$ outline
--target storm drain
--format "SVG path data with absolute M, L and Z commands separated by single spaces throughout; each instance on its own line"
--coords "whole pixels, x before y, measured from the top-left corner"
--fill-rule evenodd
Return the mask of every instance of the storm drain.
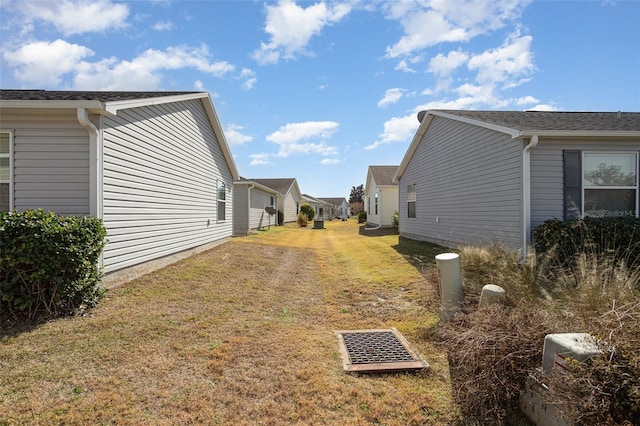
M 370 330 L 336 331 L 339 340 L 340 350 L 342 355 L 344 370 L 351 372 L 372 372 L 395 371 L 417 370 L 428 368 L 428 363 L 422 361 L 417 353 L 396 329 L 392 328 L 384 330 Z

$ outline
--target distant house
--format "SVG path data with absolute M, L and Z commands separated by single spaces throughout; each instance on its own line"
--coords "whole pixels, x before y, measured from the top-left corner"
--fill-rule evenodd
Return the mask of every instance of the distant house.
M 324 197 L 319 199 L 325 203 L 325 218 L 330 219 L 338 218 L 343 219 L 347 219 L 349 216 L 349 206 L 346 199 L 343 197 L 332 197 L 324 198 Z
M 302 194 L 303 202 L 310 205 L 314 210 L 315 215 L 314 218 L 318 219 L 322 218 L 323 220 L 325 217 L 325 211 L 326 203 L 319 199 L 311 196 L 307 194 Z
M 369 166 L 366 181 L 364 192 L 365 210 L 367 213 L 367 224 L 382 227 L 391 227 L 393 224 L 393 215 L 398 212 L 398 183 L 393 181 L 399 166 L 385 166 Z
M 194 252 L 222 242 L 232 235 L 233 180 L 239 176 L 209 95 L 205 92 L 79 92 L 28 90 L 0 90 L 0 210 L 14 209 L 20 211 L 40 208 L 63 215 L 92 216 L 102 219 L 107 229 L 107 242 L 102 259 L 106 284 L 124 281 Z
M 592 216 L 638 215 L 638 168 L 640 145 L 640 113 L 476 111 L 431 110 L 418 114 L 421 123 L 398 169 L 396 180 L 399 184 L 400 236 L 431 241 L 453 247 L 466 244 L 481 245 L 497 242 L 525 253 L 531 240 L 532 230 L 546 220 Z
M 287 223 L 296 221 L 303 198 L 297 182 L 295 178 L 274 178 L 270 179 L 250 179 L 253 181 L 261 185 L 271 189 L 279 193 L 277 200 L 278 209 L 282 211 L 284 215 L 284 222 Z
M 235 181 L 233 185 L 234 192 L 233 215 L 233 236 L 243 236 L 249 234 L 251 230 L 259 229 L 277 224 L 277 214 L 269 215 L 268 207 L 273 208 L 276 212 L 278 209 L 278 200 L 283 196 L 279 192 L 256 182 L 241 177 L 240 180 Z

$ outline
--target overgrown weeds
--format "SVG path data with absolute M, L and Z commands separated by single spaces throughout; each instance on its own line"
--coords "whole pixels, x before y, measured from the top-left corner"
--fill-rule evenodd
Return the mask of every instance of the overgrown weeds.
M 576 425 L 604 424 L 609 425 L 640 424 L 640 268 L 628 268 L 625 263 L 605 255 L 582 254 L 575 258 L 571 268 L 561 268 L 551 252 L 538 256 L 532 255 L 522 265 L 518 256 L 499 246 L 481 248 L 465 247 L 460 250 L 465 296 L 465 312 L 442 324 L 438 331 L 439 338 L 448 349 L 454 394 L 464 413 L 483 424 L 507 424 L 509 414 L 518 410 L 518 397 L 528 375 L 536 374 L 541 362 L 544 336 L 550 333 L 585 332 L 597 337 L 603 350 L 602 354 L 585 363 L 571 363 L 571 367 L 562 377 L 555 374 L 540 378 L 550 386 L 549 402 L 558 405 Z M 506 288 L 507 296 L 503 304 L 477 310 L 482 285 L 493 284 Z

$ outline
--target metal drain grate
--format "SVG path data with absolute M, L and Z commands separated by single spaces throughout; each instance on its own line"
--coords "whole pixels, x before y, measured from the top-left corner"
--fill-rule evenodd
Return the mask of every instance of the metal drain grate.
M 428 368 L 428 363 L 422 361 L 403 336 L 395 329 L 386 330 L 370 330 L 336 331 L 339 341 L 343 360 L 344 370 L 352 372 L 370 372 L 412 370 Z

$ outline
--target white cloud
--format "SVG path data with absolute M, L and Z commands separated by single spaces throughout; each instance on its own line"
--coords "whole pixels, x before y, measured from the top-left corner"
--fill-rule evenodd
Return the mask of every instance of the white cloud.
M 539 104 L 533 107 L 527 109 L 533 111 L 557 111 L 558 109 L 556 106 L 548 104 Z
M 395 67 L 394 69 L 396 70 L 403 71 L 409 73 L 416 73 L 416 71 L 410 67 L 405 59 L 402 59 Z
M 224 129 L 224 134 L 227 141 L 231 146 L 237 146 L 252 141 L 254 137 L 241 133 L 244 127 L 239 125 L 234 124 L 230 124 Z
M 477 71 L 476 82 L 483 84 L 492 84 L 501 83 L 506 87 L 513 87 L 525 80 L 523 77 L 532 73 L 534 69 L 532 54 L 530 48 L 532 40 L 532 36 L 520 36 L 516 33 L 508 38 L 503 45 L 497 48 L 488 50 L 480 54 L 472 56 L 469 60 L 468 65 L 469 69 Z
M 158 22 L 154 25 L 153 29 L 157 31 L 169 31 L 175 28 L 174 24 L 172 22 L 168 21 L 160 21 L 162 22 Z
M 522 97 L 515 100 L 515 104 L 518 105 L 527 105 L 537 103 L 540 101 L 538 99 L 532 96 L 524 96 L 526 97 Z
M 384 96 L 377 104 L 380 107 L 384 107 L 390 104 L 397 103 L 403 96 L 406 90 L 398 88 L 387 89 Z
M 160 87 L 165 71 L 187 69 L 193 69 L 212 76 L 221 78 L 234 69 L 233 65 L 223 61 L 211 62 L 208 50 L 204 45 L 199 47 L 175 46 L 162 50 L 149 49 L 131 60 L 120 60 L 114 57 L 101 59 L 92 63 L 86 60 L 95 54 L 91 49 L 77 44 L 71 44 L 63 40 L 56 40 L 52 42 L 40 41 L 27 43 L 14 50 L 6 50 L 3 54 L 3 59 L 8 67 L 13 68 L 16 79 L 35 86 L 47 87 L 58 86 L 64 79 L 68 79 L 68 86 L 81 90 L 154 90 Z
M 269 159 L 270 155 L 265 153 L 261 153 L 259 154 L 251 154 L 250 157 L 251 159 L 250 166 L 267 165 L 272 164 L 272 163 Z
M 205 86 L 204 87 L 204 83 L 200 80 L 196 80 L 194 83 L 194 87 L 196 90 L 203 91 Z
M 253 88 L 257 82 L 256 74 L 252 69 L 243 68 L 240 74 L 237 78 L 243 81 L 242 85 L 245 90 L 249 90 Z
M 296 154 L 317 154 L 325 156 L 336 155 L 338 151 L 336 147 L 326 144 L 324 140 L 330 138 L 339 126 L 339 123 L 331 121 L 307 121 L 309 122 L 291 123 L 287 124 L 275 132 L 266 137 L 267 141 L 273 142 L 279 145 L 279 149 L 278 156 L 285 157 Z M 320 139 L 319 143 L 309 142 L 302 142 L 311 139 Z
M 393 45 L 387 47 L 386 56 L 392 58 L 413 54 L 415 52 L 443 42 L 466 42 L 476 36 L 490 32 L 503 27 L 509 21 L 521 15 L 523 9 L 532 0 L 506 0 L 484 1 L 468 0 L 424 1 L 391 2 L 388 6 L 387 15 L 389 19 L 399 20 L 404 30 L 404 35 Z
M 371 150 L 377 148 L 382 145 L 397 142 L 404 142 L 410 140 L 417 129 L 419 125 L 415 113 L 401 117 L 393 117 L 384 123 L 384 128 L 383 133 L 380 134 L 378 140 L 372 144 L 364 148 L 367 150 Z
M 469 56 L 467 53 L 458 50 L 449 52 L 446 56 L 441 54 L 437 55 L 430 60 L 428 71 L 440 76 L 448 76 L 457 68 L 464 64 L 468 60 Z
M 320 34 L 325 26 L 335 24 L 351 12 L 351 6 L 347 4 L 337 4 L 329 6 L 324 2 L 316 3 L 305 8 L 301 7 L 291 0 L 280 0 L 277 5 L 266 5 L 266 15 L 265 31 L 272 37 L 268 43 L 261 43 L 260 48 L 253 52 L 253 58 L 261 64 L 276 63 L 281 57 L 285 59 L 292 59 L 301 54 L 308 54 L 306 48 L 312 37 Z
M 59 84 L 65 74 L 74 72 L 83 63 L 83 59 L 94 55 L 93 51 L 86 47 L 71 43 L 59 39 L 52 42 L 40 41 L 26 44 L 13 51 L 4 51 L 3 58 L 8 65 L 15 69 L 14 76 L 17 80 L 41 86 L 55 86 Z
M 325 165 L 329 165 L 340 164 L 341 162 L 341 160 L 336 158 L 326 158 L 322 160 L 321 159 L 320 164 Z
M 114 3 L 108 0 L 89 1 L 85 0 L 74 1 L 68 0 L 59 0 L 57 1 L 24 1 L 17 3 L 17 7 L 28 21 L 41 21 L 51 24 L 59 31 L 66 35 L 70 35 L 91 32 L 101 32 L 112 29 L 124 28 L 129 12 L 129 7 L 123 3 Z

